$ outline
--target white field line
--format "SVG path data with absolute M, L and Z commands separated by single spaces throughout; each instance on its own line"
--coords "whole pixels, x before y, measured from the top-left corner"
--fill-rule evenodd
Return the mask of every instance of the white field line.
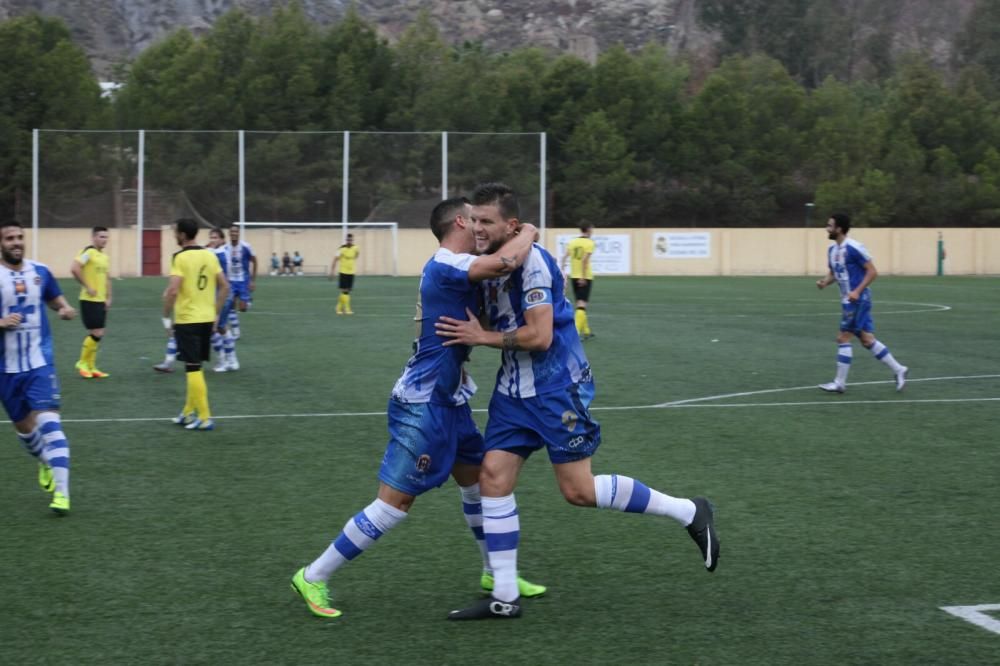
M 1000 401 L 1000 398 L 912 399 L 850 401 L 831 396 L 825 400 L 778 403 L 750 403 L 696 404 L 732 398 L 804 390 L 818 390 L 816 385 L 802 386 L 723 394 L 648 405 L 594 407 L 590 411 L 625 411 L 674 408 L 731 408 L 816 405 L 879 404 L 887 405 L 925 403 L 951 403 Z M 352 412 L 279 413 L 215 416 L 216 420 L 235 420 L 297 418 L 385 417 L 385 411 Z M 61 419 L 65 423 L 117 423 L 167 421 L 169 416 L 154 417 L 101 418 L 91 419 Z M 908 383 L 935 381 L 947 381 L 977 379 L 1000 378 L 1000 374 L 955 376 L 910 379 Z M 847 386 L 894 383 L 894 380 L 851 383 Z M 486 409 L 477 409 L 473 412 L 486 413 Z
M 983 612 L 986 611 L 1000 611 L 1000 604 L 981 604 L 983 605 L 963 606 L 949 606 L 941 607 L 941 610 L 994 633 L 1000 634 L 1000 621 Z

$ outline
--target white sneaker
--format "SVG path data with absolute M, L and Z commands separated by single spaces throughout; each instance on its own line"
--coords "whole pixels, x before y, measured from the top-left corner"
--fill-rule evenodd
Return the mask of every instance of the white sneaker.
M 240 369 L 240 365 L 238 360 L 235 354 L 231 354 L 227 362 L 226 369 L 232 371 L 236 371 Z
M 220 358 L 217 362 L 213 368 L 213 372 L 226 372 L 228 369 L 228 362 L 224 359 Z
M 818 388 L 827 392 L 844 393 L 846 389 L 845 390 L 845 386 L 834 381 L 829 383 L 819 385 Z
M 895 374 L 896 380 L 896 388 L 897 392 L 902 391 L 905 387 L 908 370 L 908 366 L 902 366 L 901 370 Z
M 238 328 L 233 327 L 231 329 L 233 340 L 239 340 L 241 336 L 240 333 L 240 329 Z

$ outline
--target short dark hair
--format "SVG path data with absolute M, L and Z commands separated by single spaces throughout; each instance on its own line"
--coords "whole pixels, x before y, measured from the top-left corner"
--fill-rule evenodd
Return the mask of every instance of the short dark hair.
M 594 227 L 594 225 L 590 223 L 585 222 L 580 224 L 579 228 L 581 232 L 585 233 L 589 230 L 592 230 Z
M 108 228 L 104 226 L 94 226 L 92 229 L 92 234 L 95 234 L 101 232 L 108 232 Z
M 214 227 L 209 230 L 209 234 L 216 234 L 220 236 L 224 236 L 222 229 L 217 227 Z
M 506 184 L 498 182 L 482 183 L 476 187 L 472 195 L 472 204 L 477 206 L 490 205 L 496 205 L 504 219 L 520 218 L 519 203 L 515 191 Z
M 460 196 L 447 199 L 440 202 L 433 208 L 430 218 L 430 228 L 435 237 L 440 241 L 448 234 L 452 227 L 454 219 L 464 207 L 470 203 L 466 197 Z
M 190 218 L 181 218 L 175 221 L 175 228 L 189 240 L 193 240 L 197 236 L 199 223 L 195 220 Z
M 840 229 L 846 235 L 849 231 L 851 227 L 851 219 L 849 215 L 845 213 L 839 212 L 831 215 L 830 217 L 834 222 L 835 226 Z
M 24 229 L 23 225 L 17 220 L 10 219 L 0 222 L 0 230 L 8 227 L 15 227 L 19 228 Z

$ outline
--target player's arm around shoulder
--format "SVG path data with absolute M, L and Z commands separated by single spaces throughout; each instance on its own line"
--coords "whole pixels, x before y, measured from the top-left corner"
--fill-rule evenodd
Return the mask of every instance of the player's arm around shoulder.
M 534 225 L 528 224 L 522 224 L 518 233 L 494 253 L 480 256 L 469 266 L 469 281 L 477 282 L 506 275 L 516 270 L 522 265 L 530 253 L 538 231 Z

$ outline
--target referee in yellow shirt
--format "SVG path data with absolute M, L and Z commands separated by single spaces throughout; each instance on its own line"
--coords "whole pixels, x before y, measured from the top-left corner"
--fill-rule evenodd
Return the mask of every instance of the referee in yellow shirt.
M 71 267 L 71 274 L 81 284 L 80 301 L 80 311 L 83 324 L 88 333 L 83 342 L 80 358 L 75 366 L 82 378 L 107 378 L 109 374 L 96 369 L 96 357 L 100 342 L 104 336 L 107 312 L 112 305 L 112 289 L 108 271 L 109 259 L 104 250 L 109 242 L 109 232 L 105 226 L 95 226 L 92 230 L 91 243 L 78 254 Z
M 580 227 L 581 235 L 568 243 L 561 264 L 564 271 L 568 259 L 570 264 L 570 276 L 576 301 L 575 308 L 575 323 L 580 338 L 585 340 L 593 336 L 587 317 L 587 311 L 593 279 L 591 259 L 595 249 L 595 241 L 591 238 L 594 226 L 585 224 Z
M 173 329 L 179 358 L 185 364 L 187 387 L 185 404 L 179 416 L 172 421 L 190 430 L 211 430 L 215 427 L 209 407 L 207 389 L 202 364 L 210 358 L 212 332 L 216 325 L 217 315 L 228 295 L 229 285 L 215 252 L 199 247 L 195 241 L 199 224 L 193 219 L 184 218 L 176 221 L 175 236 L 182 249 L 173 255 L 168 286 L 164 294 L 164 325 L 168 330 Z
M 353 234 L 347 233 L 345 244 L 340 246 L 331 267 L 330 276 L 331 281 L 334 274 L 339 275 L 339 288 L 341 292 L 336 307 L 336 314 L 353 315 L 350 300 L 350 293 L 353 287 L 356 270 L 356 260 L 359 254 L 359 249 L 353 242 Z M 339 274 L 337 270 L 338 262 L 340 266 Z

